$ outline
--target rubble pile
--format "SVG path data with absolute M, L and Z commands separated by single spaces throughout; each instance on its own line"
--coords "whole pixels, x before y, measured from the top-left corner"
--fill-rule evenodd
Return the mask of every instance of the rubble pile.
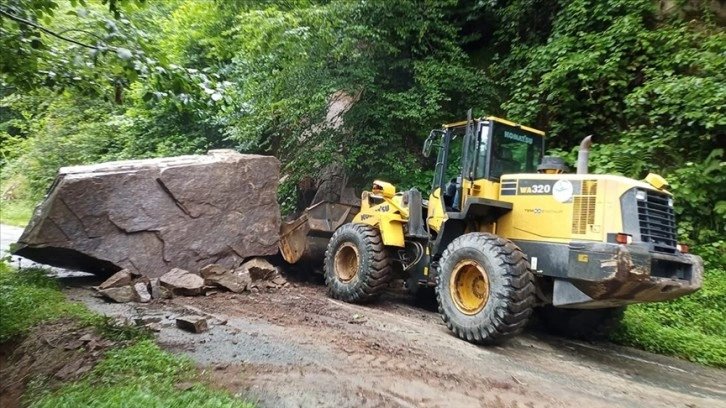
M 155 299 L 169 299 L 176 296 L 188 296 L 211 295 L 224 291 L 239 293 L 246 291 L 256 292 L 262 289 L 275 289 L 287 286 L 288 282 L 280 273 L 279 269 L 271 264 L 265 258 L 254 258 L 235 268 L 226 268 L 218 264 L 210 264 L 203 267 L 197 272 L 192 272 L 178 268 L 173 268 L 159 278 L 149 278 L 136 272 L 124 269 L 115 274 L 94 289 L 106 299 L 119 303 L 138 302 L 147 303 Z

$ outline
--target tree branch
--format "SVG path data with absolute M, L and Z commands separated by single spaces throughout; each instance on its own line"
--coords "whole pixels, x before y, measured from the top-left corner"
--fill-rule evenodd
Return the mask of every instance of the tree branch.
M 71 28 L 60 31 L 56 34 L 61 35 L 62 35 L 68 32 L 79 32 L 84 33 L 99 40 L 99 41 L 103 41 L 103 38 L 90 31 L 82 29 Z
M 57 33 L 39 25 L 33 22 L 14 15 L 5 11 L 5 10 L 0 9 L 0 15 L 4 16 L 19 23 L 33 27 L 45 33 L 60 39 L 64 41 L 72 43 L 90 49 L 99 50 L 98 47 L 80 42 Z

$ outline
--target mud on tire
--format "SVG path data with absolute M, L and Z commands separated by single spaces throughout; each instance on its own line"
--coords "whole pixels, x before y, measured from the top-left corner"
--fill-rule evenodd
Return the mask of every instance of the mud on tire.
M 557 308 L 551 305 L 546 305 L 537 309 L 535 314 L 537 319 L 548 333 L 564 337 L 589 341 L 602 340 L 607 339 L 610 333 L 623 317 L 626 307 L 622 307 L 595 309 L 573 309 Z
M 379 231 L 369 225 L 349 223 L 338 228 L 329 241 L 325 256 L 325 281 L 330 295 L 334 298 L 353 303 L 362 303 L 374 299 L 385 289 L 392 276 L 392 266 L 388 251 L 383 244 Z
M 447 247 L 441 258 L 437 280 L 436 293 L 439 310 L 445 323 L 457 336 L 470 342 L 481 344 L 497 344 L 503 342 L 521 332 L 529 320 L 535 299 L 534 278 L 528 260 L 518 247 L 510 241 L 489 233 L 470 233 L 457 238 Z M 484 274 L 480 281 L 489 281 L 485 284 L 475 280 L 471 285 L 479 288 L 471 291 L 477 296 L 481 294 L 483 304 L 467 309 L 462 304 L 462 292 L 458 289 L 460 273 L 464 273 L 461 265 Z

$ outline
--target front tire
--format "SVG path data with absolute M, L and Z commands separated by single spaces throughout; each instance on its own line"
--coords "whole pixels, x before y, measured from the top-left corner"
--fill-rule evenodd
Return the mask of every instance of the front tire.
M 489 233 L 469 233 L 455 239 L 444 252 L 441 259 L 437 280 L 436 293 L 439 310 L 446 325 L 459 337 L 472 343 L 485 344 L 496 344 L 501 343 L 521 332 L 529 320 L 535 299 L 534 278 L 530 270 L 529 262 L 519 248 L 510 241 Z
M 369 301 L 380 295 L 385 289 L 392 276 L 392 269 L 391 260 L 381 238 L 379 231 L 369 225 L 349 223 L 342 226 L 334 233 L 329 242 L 325 256 L 325 279 L 329 294 L 334 298 L 351 303 L 361 303 Z

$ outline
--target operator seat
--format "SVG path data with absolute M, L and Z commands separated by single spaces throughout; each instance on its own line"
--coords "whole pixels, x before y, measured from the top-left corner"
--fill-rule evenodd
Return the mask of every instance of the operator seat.
M 499 177 L 504 174 L 517 173 L 521 171 L 520 163 L 513 159 L 512 152 L 504 148 L 495 159 L 493 165 L 492 176 Z
M 443 197 L 444 204 L 447 211 L 459 211 L 459 204 L 460 199 L 458 196 L 458 192 L 461 185 L 461 176 L 457 176 L 459 177 L 452 178 L 445 186 Z

